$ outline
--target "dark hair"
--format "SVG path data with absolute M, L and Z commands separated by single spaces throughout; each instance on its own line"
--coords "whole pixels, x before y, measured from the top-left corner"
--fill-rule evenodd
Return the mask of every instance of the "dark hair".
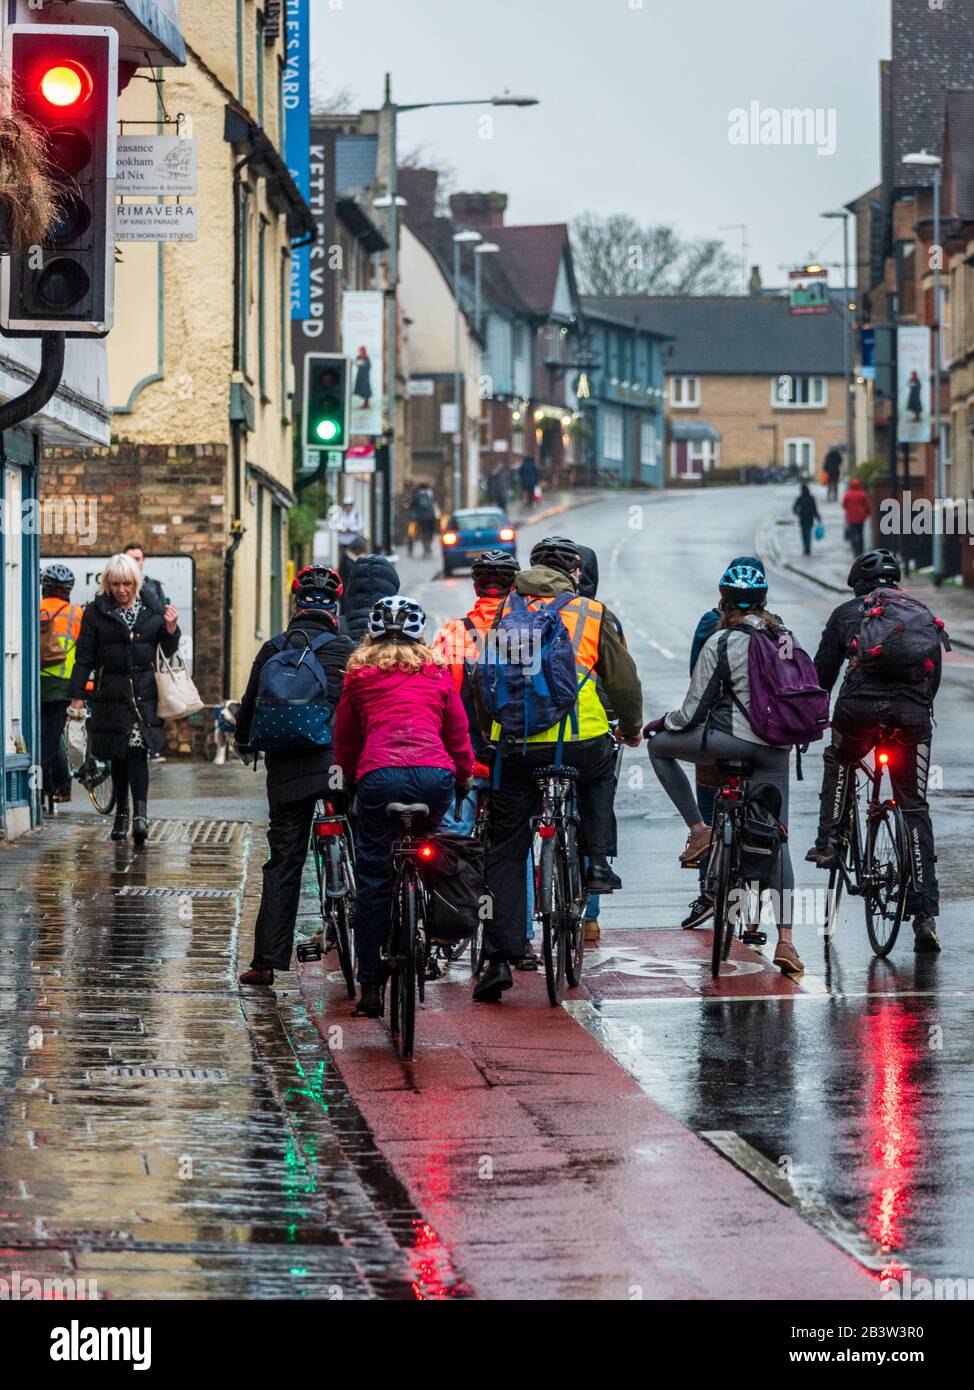
M 762 608 L 756 608 L 745 610 L 729 606 L 725 608 L 722 602 L 719 609 L 719 629 L 725 629 L 740 626 L 745 617 L 754 616 L 770 628 L 773 634 L 777 637 L 784 629 L 784 624 L 778 616 Z
M 124 547 L 122 553 L 127 553 L 133 550 L 137 549 L 145 556 L 146 553 L 143 544 L 138 542 L 134 542 Z

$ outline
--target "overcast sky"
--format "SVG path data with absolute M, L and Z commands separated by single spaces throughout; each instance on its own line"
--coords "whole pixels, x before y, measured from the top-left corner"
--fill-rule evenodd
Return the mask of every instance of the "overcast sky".
M 456 190 L 505 190 L 510 196 L 507 221 L 519 224 L 566 221 L 583 211 L 628 212 L 644 222 L 672 222 L 686 237 L 722 236 L 735 256 L 741 255 L 740 231 L 717 232 L 720 224 L 747 223 L 748 262 L 760 265 L 764 284 L 783 282 L 782 266 L 800 263 L 811 252 L 827 261 L 841 261 L 841 222 L 823 222 L 818 215 L 849 200 L 879 181 L 878 62 L 889 55 L 889 0 L 312 0 L 315 82 L 328 93 L 348 87 L 359 107 L 380 105 L 384 71 L 391 71 L 394 99 L 403 103 L 486 96 L 505 90 L 539 98 L 539 107 L 493 111 L 493 138 L 482 138 L 483 107 L 403 113 L 398 124 L 401 151 L 423 145 L 454 169 Z M 834 119 L 834 153 L 820 155 L 814 145 L 731 144 L 730 113 L 758 102 L 762 111 L 801 107 L 821 111 L 819 144 L 828 149 Z

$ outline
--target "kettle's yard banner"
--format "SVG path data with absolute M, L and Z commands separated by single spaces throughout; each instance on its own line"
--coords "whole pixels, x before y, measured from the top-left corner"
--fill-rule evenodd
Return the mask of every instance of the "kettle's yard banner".
M 283 95 L 285 111 L 285 162 L 301 194 L 307 201 L 310 189 L 310 31 L 309 0 L 287 0 L 286 43 L 287 54 L 283 80 Z M 293 248 L 291 258 L 290 305 L 292 320 L 304 320 L 310 318 L 310 246 Z

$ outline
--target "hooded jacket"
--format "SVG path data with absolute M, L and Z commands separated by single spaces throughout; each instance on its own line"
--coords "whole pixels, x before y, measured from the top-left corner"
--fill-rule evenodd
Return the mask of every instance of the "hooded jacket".
M 617 632 L 614 620 L 605 621 L 606 615 L 603 607 L 598 640 L 598 654 L 593 671 L 618 719 L 623 736 L 632 737 L 640 732 L 642 721 L 642 690 L 635 664 Z M 526 598 L 552 598 L 574 589 L 571 580 L 557 569 L 539 565 L 517 573 L 514 588 Z M 586 699 L 584 687 L 580 699 Z
M 379 599 L 399 593 L 400 583 L 399 575 L 390 561 L 380 554 L 362 555 L 351 567 L 342 600 L 342 613 L 341 630 L 357 642 L 366 635 L 370 610 Z
M 348 783 L 361 780 L 368 772 L 390 767 L 431 767 L 448 769 L 458 784 L 472 776 L 474 757 L 467 728 L 467 714 L 448 672 L 438 664 L 430 664 L 415 672 L 384 671 L 376 667 L 360 667 L 347 675 L 335 719 L 334 756 Z
M 850 484 L 843 497 L 842 502 L 847 524 L 851 525 L 865 522 L 871 514 L 871 505 L 869 497 L 861 483 L 854 479 Z
M 761 744 L 766 742 L 755 734 L 748 721 L 732 699 L 731 691 L 745 709 L 749 708 L 750 698 L 748 668 L 749 636 L 732 628 L 717 630 L 707 639 L 693 668 L 690 685 L 681 708 L 665 715 L 665 728 L 672 733 L 694 728 L 708 721 L 712 728 L 749 742 Z M 753 614 L 746 614 L 742 622 L 753 628 L 764 626 L 763 620 Z

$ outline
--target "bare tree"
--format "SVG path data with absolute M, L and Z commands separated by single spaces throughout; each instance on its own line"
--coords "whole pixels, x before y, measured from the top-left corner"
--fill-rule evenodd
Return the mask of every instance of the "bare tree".
M 582 293 L 599 295 L 666 294 L 717 294 L 730 292 L 738 272 L 737 264 L 719 239 L 683 240 L 671 225 L 642 226 L 630 214 L 620 213 L 603 216 L 586 212 L 574 220 L 570 229 L 576 271 Z

